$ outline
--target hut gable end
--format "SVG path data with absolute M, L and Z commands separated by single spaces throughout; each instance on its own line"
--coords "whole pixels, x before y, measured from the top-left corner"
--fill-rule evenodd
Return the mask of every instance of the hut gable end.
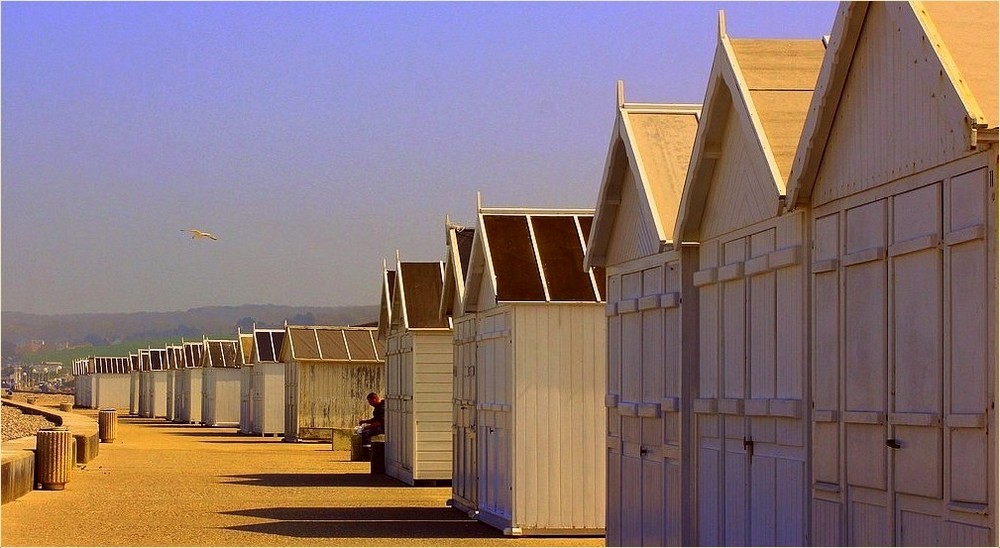
M 629 171 L 624 174 L 621 190 L 620 204 L 615 211 L 604 263 L 608 265 L 620 264 L 630 260 L 654 254 L 658 251 L 660 241 L 654 227 L 645 221 L 648 214 L 644 214 L 644 205 L 638 194 L 635 184 L 635 176 Z
M 932 46 L 923 34 L 913 9 L 906 3 L 872 3 L 868 9 L 834 118 L 813 189 L 813 204 L 818 205 L 853 194 L 949 161 L 970 153 L 971 128 L 966 119 L 966 110 L 951 81 L 942 77 L 943 67 Z

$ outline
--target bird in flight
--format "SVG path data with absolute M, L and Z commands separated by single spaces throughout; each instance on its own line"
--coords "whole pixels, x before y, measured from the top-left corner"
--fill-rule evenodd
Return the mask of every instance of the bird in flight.
M 213 240 L 219 240 L 216 236 L 210 233 L 195 229 L 181 229 L 182 232 L 190 232 L 192 235 L 192 239 L 203 239 L 207 238 Z

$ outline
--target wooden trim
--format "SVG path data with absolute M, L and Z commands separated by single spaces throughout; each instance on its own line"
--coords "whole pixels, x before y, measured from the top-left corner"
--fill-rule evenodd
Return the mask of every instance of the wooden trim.
M 696 414 L 713 414 L 718 412 L 718 400 L 711 398 L 696 398 L 692 403 L 692 411 Z
M 885 424 L 886 420 L 885 413 L 881 412 L 859 411 L 845 411 L 843 414 L 843 422 L 854 424 L 865 424 L 878 425 Z
M 621 416 L 628 416 L 633 417 L 638 415 L 638 404 L 629 402 L 619 402 L 617 406 L 618 414 Z
M 945 417 L 945 425 L 949 428 L 984 428 L 987 423 L 985 414 L 979 413 L 981 414 L 947 414 Z
M 749 399 L 744 402 L 745 415 L 750 416 L 767 416 L 769 413 L 769 399 Z
M 619 401 L 619 395 L 615 394 L 605 394 L 605 408 L 615 408 Z
M 735 398 L 722 398 L 718 400 L 718 413 L 726 415 L 744 415 L 744 400 Z
M 940 237 L 936 234 L 928 234 L 890 245 L 888 252 L 888 257 L 895 257 L 928 249 L 937 248 L 940 242 Z
M 642 311 L 660 307 L 660 295 L 651 295 L 638 299 L 638 310 Z
M 552 301 L 548 288 L 548 285 L 541 258 L 537 240 L 535 234 L 531 215 L 526 215 L 525 218 L 533 254 L 540 278 L 546 303 Z
M 837 493 L 841 493 L 841 488 L 839 484 L 817 481 L 813 483 L 813 488 L 818 491 Z
M 699 270 L 693 273 L 693 286 L 698 287 L 711 284 L 716 282 L 718 273 L 716 267 Z
M 890 413 L 888 417 L 890 425 L 911 426 L 940 426 L 941 422 L 941 415 L 934 413 Z
M 660 296 L 660 302 L 659 304 L 661 308 L 675 308 L 680 306 L 681 301 L 680 292 L 669 292 L 671 293 L 666 293 Z
M 951 511 L 963 513 L 967 513 L 981 515 L 987 515 L 989 508 L 989 504 L 953 501 L 949 501 L 946 505 L 946 508 Z
M 661 415 L 661 406 L 657 403 L 638 403 L 638 416 L 650 418 L 659 418 Z
M 618 310 L 617 303 L 607 302 L 605 306 L 605 316 L 610 317 L 614 316 L 618 314 Z
M 769 256 L 770 255 L 766 254 L 747 260 L 745 263 L 745 267 L 744 271 L 747 276 L 752 276 L 770 271 Z
M 617 302 L 618 313 L 621 314 L 636 312 L 638 309 L 638 299 L 624 299 Z
M 802 400 L 798 399 L 769 399 L 769 414 L 773 417 L 796 418 L 801 418 L 802 414 Z
M 719 267 L 718 272 L 718 281 L 722 282 L 734 280 L 744 276 L 744 263 L 741 261 Z
M 943 243 L 948 246 L 952 246 L 969 241 L 976 240 L 985 239 L 986 235 L 986 229 L 985 225 L 980 224 L 947 233 L 944 238 Z
M 621 452 L 622 446 L 622 440 L 619 438 L 610 436 L 606 438 L 606 448 L 614 452 Z
M 839 266 L 839 259 L 827 259 L 813 262 L 811 266 L 811 270 L 813 274 L 823 273 L 837 270 Z
M 843 266 L 847 267 L 856 265 L 885 259 L 886 255 L 885 248 L 880 246 L 878 247 L 870 248 L 844 255 L 843 260 Z
M 801 254 L 802 245 L 796 245 L 773 251 L 768 256 L 771 269 L 779 269 L 797 265 L 801 262 Z
M 660 405 L 661 409 L 664 413 L 671 412 L 676 412 L 680 411 L 680 398 L 676 397 L 662 398 Z
M 839 418 L 839 412 L 836 410 L 814 410 L 812 414 L 813 422 L 837 422 Z

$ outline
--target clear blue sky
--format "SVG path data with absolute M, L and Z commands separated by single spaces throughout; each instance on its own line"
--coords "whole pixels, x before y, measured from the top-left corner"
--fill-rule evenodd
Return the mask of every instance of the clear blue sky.
M 115 3 L 4 3 L 0 4 L 0 144 L 0 247 L 0 304 L 4 310 L 43 313 L 162 311 L 214 305 L 265 304 L 329 306 L 378 303 L 380 266 L 399 249 L 404 260 L 441 260 L 444 256 L 444 216 L 472 225 L 479 190 L 486 206 L 591 207 L 595 205 L 615 113 L 615 81 L 624 80 L 628 102 L 701 102 L 716 42 L 718 10 L 724 9 L 732 37 L 817 38 L 830 33 L 837 4 L 824 2 L 462 3 Z M 190 240 L 184 228 L 197 228 L 218 234 L 220 241 Z

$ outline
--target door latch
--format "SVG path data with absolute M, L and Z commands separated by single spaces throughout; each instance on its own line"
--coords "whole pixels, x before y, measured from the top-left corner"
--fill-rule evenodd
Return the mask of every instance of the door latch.
M 743 441 L 744 450 L 745 450 L 750 460 L 752 461 L 754 450 L 754 442 L 751 437 L 744 436 Z
M 902 446 L 900 442 L 896 439 L 887 439 L 886 442 L 886 446 L 893 449 L 900 449 Z
M 648 448 L 643 446 L 644 447 L 640 447 L 639 454 L 640 452 L 640 456 L 644 456 L 648 454 L 649 453 L 649 449 Z

